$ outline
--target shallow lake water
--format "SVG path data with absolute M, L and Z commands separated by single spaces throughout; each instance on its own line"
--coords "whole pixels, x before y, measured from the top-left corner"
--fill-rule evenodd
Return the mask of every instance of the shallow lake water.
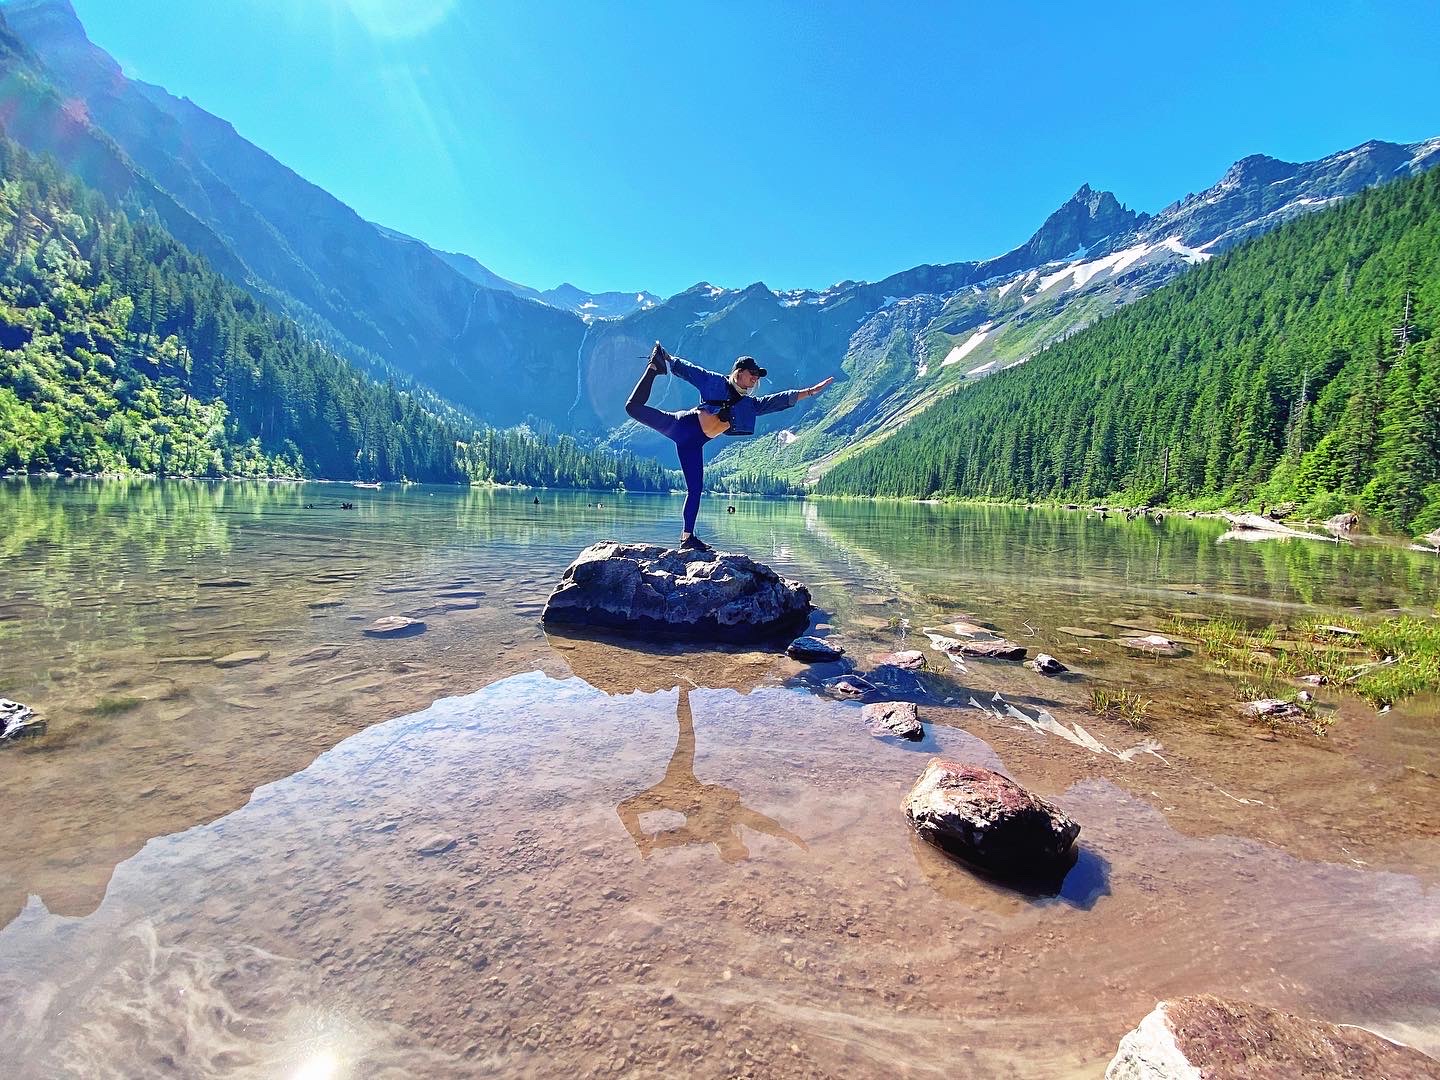
M 938 653 L 914 687 L 927 739 L 906 745 L 871 738 L 854 705 L 817 692 L 843 665 L 802 666 L 777 652 L 547 636 L 538 620 L 547 594 L 575 553 L 596 539 L 673 541 L 678 498 L 575 494 L 308 485 L 0 481 L 0 693 L 38 708 L 47 732 L 0 749 L 0 1061 L 16 1076 L 1100 1076 L 1120 1037 L 1161 998 L 1208 991 L 1365 1026 L 1440 1054 L 1440 701 L 1422 696 L 1381 715 L 1350 695 L 1321 692 L 1328 736 L 1276 736 L 1238 716 L 1234 681 L 1194 654 L 1166 660 L 1131 655 L 1120 639 L 1172 616 L 1227 614 L 1280 625 L 1320 612 L 1432 612 L 1440 594 L 1440 558 L 1390 547 L 1294 541 L 1217 544 L 1221 523 L 1181 518 L 1133 523 L 1058 510 L 707 498 L 701 532 L 722 550 L 742 550 L 812 587 L 818 631 L 841 640 L 856 671 L 876 652 L 927 645 L 920 629 L 969 617 L 1065 662 L 1074 674 L 1049 680 L 1017 664 L 975 660 L 959 673 Z M 1081 823 L 1079 860 L 1055 895 L 1035 895 L 980 878 L 914 838 L 899 808 L 904 794 L 934 754 L 998 767 Z M 1088 711 L 1091 687 L 1135 690 L 1151 702 L 1145 732 Z M 423 635 L 377 641 L 360 629 L 388 613 L 424 618 Z

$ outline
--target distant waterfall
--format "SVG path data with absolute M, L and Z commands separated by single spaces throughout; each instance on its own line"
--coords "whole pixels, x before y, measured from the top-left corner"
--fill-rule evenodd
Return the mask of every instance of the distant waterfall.
M 580 403 L 583 392 L 583 351 L 593 324 L 587 321 L 585 332 L 577 352 L 576 394 L 571 406 L 567 412 L 567 420 L 571 417 Z

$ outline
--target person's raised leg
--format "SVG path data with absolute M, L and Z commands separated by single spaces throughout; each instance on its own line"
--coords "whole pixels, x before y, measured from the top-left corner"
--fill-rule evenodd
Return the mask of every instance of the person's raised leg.
M 678 415 L 651 407 L 647 404 L 656 376 L 666 373 L 667 369 L 658 342 L 645 369 L 626 403 L 626 413 L 633 419 L 671 438 L 675 439 L 675 425 Z

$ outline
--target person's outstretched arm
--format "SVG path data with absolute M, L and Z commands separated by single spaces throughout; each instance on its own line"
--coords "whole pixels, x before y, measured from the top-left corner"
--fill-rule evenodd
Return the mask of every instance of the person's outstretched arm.
M 762 415 L 791 408 L 801 400 L 821 393 L 834 381 L 832 376 L 815 385 L 801 389 L 784 391 L 762 396 L 755 399 L 757 415 Z

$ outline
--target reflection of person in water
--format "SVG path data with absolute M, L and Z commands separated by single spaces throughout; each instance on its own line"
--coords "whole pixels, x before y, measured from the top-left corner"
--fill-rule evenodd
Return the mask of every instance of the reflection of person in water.
M 616 811 L 644 858 L 657 849 L 699 843 L 715 843 L 723 860 L 732 863 L 748 858 L 749 852 L 741 836 L 741 826 L 806 847 L 803 840 L 766 816 L 744 806 L 738 792 L 722 785 L 701 783 L 694 774 L 695 733 L 687 689 L 680 689 L 677 707 L 679 734 L 676 748 L 662 780 L 648 790 L 622 800 Z M 666 810 L 684 815 L 686 823 L 647 835 L 640 821 L 641 814 Z

